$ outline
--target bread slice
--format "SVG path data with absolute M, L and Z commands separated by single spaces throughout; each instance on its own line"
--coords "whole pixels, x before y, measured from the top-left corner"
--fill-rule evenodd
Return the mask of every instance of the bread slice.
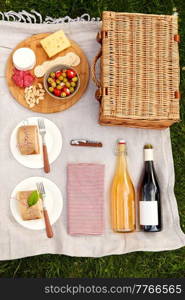
M 42 200 L 40 198 L 36 204 L 30 207 L 29 206 L 27 200 L 29 196 L 33 191 L 31 190 L 29 191 L 21 191 L 17 192 L 16 199 L 18 200 L 19 204 L 20 213 L 23 220 L 30 220 L 41 219 L 43 216 Z
M 38 135 L 38 129 L 36 125 L 26 125 L 18 128 L 17 138 L 18 146 L 19 150 L 22 155 L 28 155 L 39 154 L 40 152 L 39 142 Z

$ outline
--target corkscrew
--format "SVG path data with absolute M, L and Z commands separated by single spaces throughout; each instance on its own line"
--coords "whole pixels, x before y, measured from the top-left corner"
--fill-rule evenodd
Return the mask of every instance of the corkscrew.
M 71 140 L 70 144 L 73 146 L 81 146 L 96 147 L 101 147 L 103 146 L 101 142 L 97 141 L 82 139 L 73 139 L 75 140 Z

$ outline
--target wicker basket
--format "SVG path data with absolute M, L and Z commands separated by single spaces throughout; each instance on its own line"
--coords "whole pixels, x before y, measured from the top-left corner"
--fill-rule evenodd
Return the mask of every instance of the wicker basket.
M 178 43 L 180 39 L 178 33 L 178 18 L 177 14 L 171 15 L 152 15 L 129 13 L 120 13 L 105 11 L 102 18 L 102 29 L 97 36 L 97 41 L 102 45 L 100 51 L 94 59 L 92 66 L 92 77 L 98 88 L 96 92 L 96 97 L 100 102 L 100 124 L 105 125 L 120 125 L 132 127 L 161 129 L 169 126 L 174 123 L 179 121 L 179 60 Z M 95 72 L 97 59 L 100 58 L 100 82 L 96 77 Z

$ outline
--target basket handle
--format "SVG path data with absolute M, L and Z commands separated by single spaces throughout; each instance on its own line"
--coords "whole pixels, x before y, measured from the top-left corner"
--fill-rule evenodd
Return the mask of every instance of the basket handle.
M 98 53 L 94 58 L 92 63 L 91 70 L 92 79 L 95 83 L 98 88 L 102 87 L 101 86 L 100 80 L 97 79 L 96 74 L 96 64 L 99 58 L 100 58 L 102 54 L 102 50 L 101 47 Z
M 98 88 L 101 88 L 101 85 L 100 80 L 97 79 L 96 74 L 96 64 L 98 60 L 101 56 L 102 54 L 102 50 L 100 46 L 100 49 L 98 53 L 94 58 L 92 63 L 91 70 L 92 79 L 95 83 Z M 96 39 L 98 43 L 102 44 L 102 39 L 101 32 L 98 32 L 96 38 Z

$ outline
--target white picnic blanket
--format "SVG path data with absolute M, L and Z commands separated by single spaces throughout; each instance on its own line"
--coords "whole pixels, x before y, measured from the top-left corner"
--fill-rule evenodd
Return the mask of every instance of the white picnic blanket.
M 0 260 L 7 260 L 47 253 L 64 254 L 74 256 L 99 257 L 114 254 L 123 254 L 135 251 L 157 251 L 177 249 L 185 245 L 185 236 L 179 227 L 179 218 L 176 200 L 174 194 L 174 169 L 169 130 L 153 130 L 133 129 L 121 127 L 113 127 L 99 126 L 98 121 L 99 105 L 94 96 L 96 88 L 91 79 L 87 91 L 77 104 L 63 112 L 46 115 L 46 117 L 55 123 L 61 131 L 63 138 L 63 146 L 61 154 L 52 165 L 52 172 L 47 175 L 40 169 L 29 169 L 19 164 L 13 157 L 10 151 L 9 142 L 11 132 L 18 123 L 25 118 L 39 115 L 24 108 L 15 101 L 9 93 L 5 78 L 5 68 L 8 57 L 16 44 L 33 34 L 45 32 L 51 32 L 62 29 L 81 46 L 87 56 L 90 64 L 98 50 L 99 46 L 95 40 L 99 22 L 72 22 L 64 24 L 28 24 L 16 22 L 0 21 L 0 143 L 1 147 L 0 156 L 0 176 L 1 180 L 0 197 Z M 115 167 L 114 145 L 117 138 L 124 138 L 128 144 L 129 169 L 136 187 L 137 187 L 143 166 L 143 144 L 148 143 L 153 144 L 155 149 L 155 166 L 159 179 L 162 195 L 163 231 L 155 234 L 139 232 L 124 234 L 113 233 L 110 226 L 109 213 L 109 195 L 110 185 Z M 106 165 L 105 172 L 105 232 L 103 236 L 71 236 L 67 234 L 66 200 L 66 164 L 76 162 L 102 163 Z M 45 176 L 57 184 L 63 194 L 64 206 L 61 216 L 53 227 L 55 235 L 54 239 L 48 239 L 44 231 L 33 231 L 23 228 L 16 222 L 11 214 L 9 205 L 11 190 L 21 181 L 30 176 Z M 84 148 L 72 147 L 68 144 L 72 138 L 88 138 L 103 141 L 104 148 Z

